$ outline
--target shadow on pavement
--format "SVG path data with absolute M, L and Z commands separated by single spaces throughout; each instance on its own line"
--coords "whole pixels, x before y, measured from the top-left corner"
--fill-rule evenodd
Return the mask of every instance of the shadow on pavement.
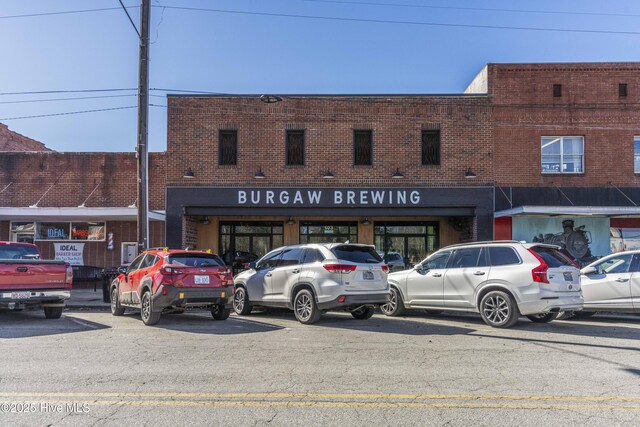
M 153 327 L 171 330 L 192 333 L 218 335 L 235 335 L 268 332 L 284 329 L 284 327 L 264 322 L 250 320 L 245 317 L 239 318 L 233 316 L 223 321 L 216 321 L 209 315 L 201 315 L 185 313 L 177 315 L 169 313 L 163 314 L 159 322 Z
M 317 327 L 344 329 L 379 333 L 383 333 L 403 335 L 426 336 L 431 335 L 453 335 L 468 334 L 476 331 L 473 329 L 447 325 L 414 321 L 402 317 L 394 318 L 390 318 L 379 315 L 375 315 L 371 318 L 366 320 L 358 320 L 353 318 L 350 314 L 335 312 L 329 312 L 322 315 L 317 323 L 307 326 L 312 328 Z M 278 318 L 292 321 L 299 325 L 292 311 L 288 310 L 271 309 L 261 313 L 254 312 L 251 316 L 258 318 Z
M 76 319 L 64 313 L 60 319 L 46 319 L 42 310 L 25 310 L 21 312 L 0 310 L 0 338 L 9 339 L 32 337 L 64 334 L 81 332 L 85 332 L 110 328 L 109 326 L 102 324 L 82 319 Z

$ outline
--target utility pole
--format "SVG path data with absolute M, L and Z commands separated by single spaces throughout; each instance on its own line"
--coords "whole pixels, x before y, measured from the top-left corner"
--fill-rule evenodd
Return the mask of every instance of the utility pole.
M 141 0 L 141 13 L 139 59 L 138 113 L 137 169 L 138 184 L 137 191 L 138 210 L 137 217 L 137 235 L 139 252 L 149 248 L 148 192 L 148 120 L 149 116 L 148 112 L 149 104 L 148 99 L 149 85 L 148 81 L 149 71 L 149 53 L 150 7 L 150 0 Z

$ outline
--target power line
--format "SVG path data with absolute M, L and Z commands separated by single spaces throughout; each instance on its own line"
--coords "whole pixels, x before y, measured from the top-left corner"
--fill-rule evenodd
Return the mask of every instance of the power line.
M 119 7 L 113 7 L 109 8 L 99 8 L 93 9 L 73 10 L 67 11 L 47 12 L 27 14 L 0 16 L 0 19 L 23 18 L 45 16 L 60 15 L 69 14 L 86 13 L 107 11 L 118 10 L 121 8 Z M 130 8 L 136 8 L 140 6 L 130 6 Z
M 97 112 L 110 111 L 137 108 L 137 104 L 133 106 L 129 106 L 109 108 L 88 110 L 77 111 L 57 113 L 46 114 L 26 116 L 12 117 L 4 118 L 0 118 L 0 121 L 16 120 L 23 119 L 37 118 L 57 116 L 71 115 L 88 113 Z
M 94 99 L 115 98 L 136 96 L 136 94 L 126 94 L 124 95 L 111 95 L 99 96 L 77 97 L 59 98 L 39 99 L 31 100 L 9 101 L 0 101 L 0 104 L 13 104 L 30 103 L 39 102 L 62 101 L 79 100 Z
M 487 11 L 496 12 L 524 13 L 547 14 L 576 15 L 599 16 L 634 17 L 639 17 L 639 14 L 587 12 L 555 11 L 520 9 L 494 8 L 466 7 L 448 6 L 423 5 L 411 4 L 390 3 L 368 2 L 369 1 L 361 2 L 338 0 L 298 0 L 298 1 L 318 3 L 339 4 L 361 5 L 370 6 L 384 6 L 410 8 L 440 9 L 451 10 Z
M 639 31 L 623 31 L 601 30 L 575 29 L 554 28 L 532 27 L 506 26 L 467 24 L 409 21 L 372 19 L 309 15 L 258 12 L 218 9 L 214 9 L 174 6 L 163 6 L 168 9 L 189 11 L 208 12 L 227 14 L 231 14 L 289 18 L 332 21 L 373 23 L 380 24 L 393 24 L 423 26 L 492 29 L 514 30 L 546 32 L 578 33 L 601 34 L 636 35 L 640 35 Z
M 140 33 L 137 28 L 130 15 L 122 0 L 119 0 L 121 6 L 129 20 L 139 38 L 140 38 Z
M 10 92 L 0 92 L 0 96 L 11 95 L 20 95 L 43 94 L 47 94 L 70 93 L 80 93 L 103 92 L 108 92 L 129 91 L 138 90 L 135 88 L 110 88 L 108 89 L 91 89 L 69 90 L 56 90 L 34 91 Z

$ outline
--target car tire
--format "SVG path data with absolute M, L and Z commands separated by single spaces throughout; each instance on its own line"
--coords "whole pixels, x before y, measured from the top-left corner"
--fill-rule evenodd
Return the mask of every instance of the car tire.
M 121 316 L 125 313 L 125 308 L 121 307 L 119 303 L 118 291 L 117 287 L 114 286 L 111 291 L 111 300 L 110 304 L 111 308 L 111 314 L 114 316 Z
M 252 307 L 249 302 L 247 291 L 244 287 L 236 287 L 234 294 L 233 301 L 233 308 L 235 313 L 239 315 L 247 315 L 251 313 Z
M 351 311 L 351 315 L 356 319 L 361 320 L 366 320 L 370 318 L 374 315 L 376 309 L 372 306 L 365 306 L 353 311 Z
M 45 318 L 50 319 L 58 319 L 61 317 L 64 307 L 44 307 L 44 310 Z
M 230 308 L 225 308 L 224 305 L 213 305 L 211 308 L 211 313 L 215 321 L 216 320 L 221 321 L 221 320 L 225 320 L 230 316 L 231 310 Z
M 390 299 L 388 303 L 380 305 L 380 309 L 383 314 L 387 316 L 398 316 L 402 315 L 405 311 L 405 309 L 401 294 L 395 287 L 391 287 L 390 292 Z
M 558 317 L 558 313 L 539 313 L 541 314 L 529 315 L 525 316 L 534 323 L 546 323 L 550 322 L 554 320 Z
M 303 324 L 312 324 L 317 322 L 321 316 L 321 312 L 318 308 L 313 293 L 307 289 L 303 289 L 298 291 L 293 300 L 293 308 L 296 319 Z
M 573 318 L 576 319 L 586 319 L 591 317 L 596 314 L 596 312 L 586 311 L 577 311 L 573 313 Z
M 516 303 L 513 297 L 509 294 L 503 291 L 489 291 L 481 300 L 479 310 L 484 321 L 487 325 L 498 328 L 509 328 L 517 323 L 519 316 L 519 311 Z
M 428 315 L 433 316 L 439 315 L 443 313 L 443 310 L 439 310 L 425 309 L 425 313 Z
M 141 316 L 142 320 L 145 325 L 150 326 L 157 324 L 160 318 L 161 314 L 160 312 L 154 312 L 153 308 L 153 304 L 150 291 L 146 291 L 142 296 L 141 305 Z

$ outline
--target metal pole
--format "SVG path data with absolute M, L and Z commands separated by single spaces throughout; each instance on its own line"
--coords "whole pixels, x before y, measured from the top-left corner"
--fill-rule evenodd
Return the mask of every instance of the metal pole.
M 149 48 L 150 10 L 150 0 L 141 0 L 141 17 L 140 32 L 139 65 L 138 110 L 137 172 L 138 182 L 137 195 L 138 193 L 137 234 L 139 251 L 145 250 L 149 247 L 148 198 L 148 109 L 149 105 L 148 98 L 149 85 L 148 81 L 149 69 Z

